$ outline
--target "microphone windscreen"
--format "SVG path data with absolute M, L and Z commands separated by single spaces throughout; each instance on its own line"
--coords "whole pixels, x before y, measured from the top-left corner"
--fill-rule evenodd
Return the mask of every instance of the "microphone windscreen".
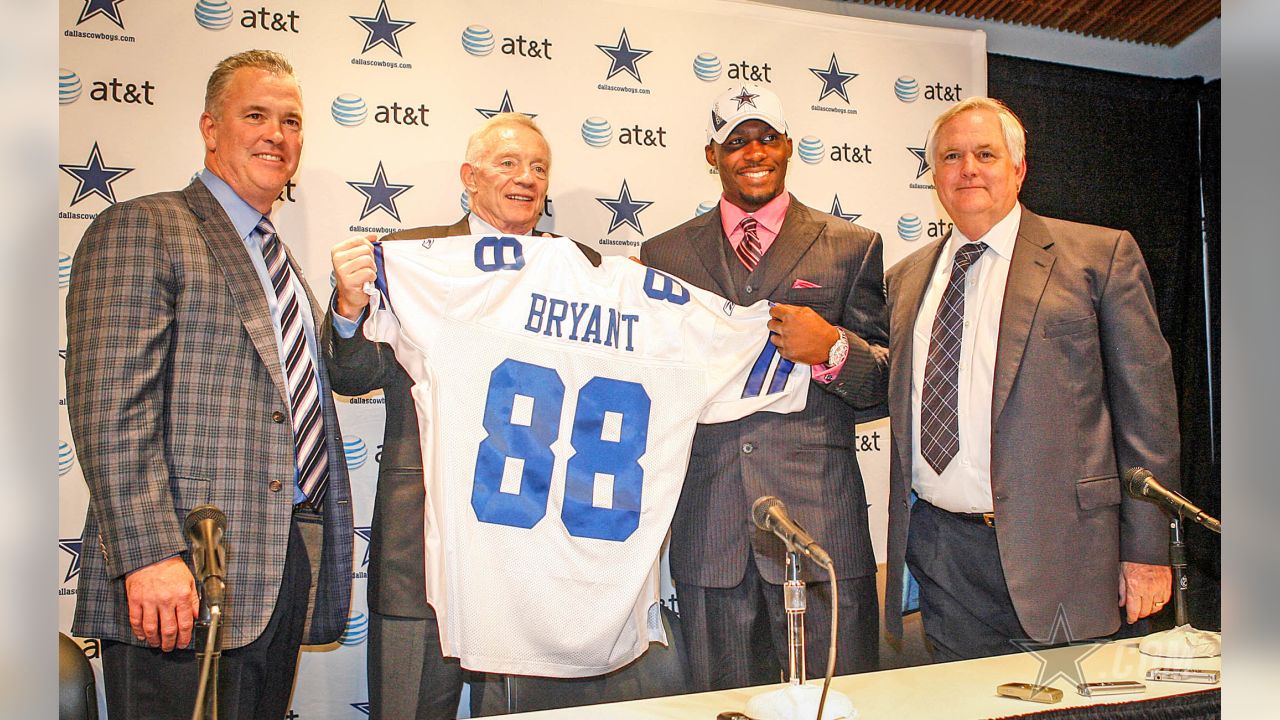
M 1124 486 L 1131 495 L 1140 496 L 1145 494 L 1144 492 L 1147 481 L 1153 478 L 1152 473 L 1144 468 L 1140 467 L 1134 467 L 1125 472 L 1123 479 Z
M 774 496 L 762 496 L 753 503 L 752 510 L 752 517 L 755 525 L 761 530 L 770 531 L 771 529 L 768 519 L 769 518 L 770 510 L 776 507 L 780 510 L 785 509 L 781 500 Z
M 189 535 L 197 524 L 205 520 L 212 520 L 216 529 L 221 530 L 225 530 L 226 524 L 226 517 L 222 510 L 216 506 L 211 504 L 205 504 L 197 507 L 191 510 L 186 517 L 184 524 L 184 532 Z

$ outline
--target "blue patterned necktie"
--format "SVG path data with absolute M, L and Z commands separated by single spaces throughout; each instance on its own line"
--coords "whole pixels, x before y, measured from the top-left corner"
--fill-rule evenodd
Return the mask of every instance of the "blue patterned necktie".
M 743 218 L 740 224 L 744 232 L 743 238 L 735 249 L 735 253 L 747 268 L 749 272 L 754 270 L 761 258 L 761 247 L 757 232 L 758 223 L 751 215 Z
M 309 350 L 301 313 L 310 310 L 300 299 L 295 289 L 294 276 L 281 243 L 270 221 L 264 216 L 256 228 L 263 238 L 262 251 L 277 299 L 283 349 L 285 353 L 284 363 L 294 438 L 297 484 L 310 503 L 319 509 L 327 486 L 329 470 L 319 383 Z
M 965 243 L 956 253 L 949 281 L 938 308 L 932 328 L 921 395 L 921 455 L 938 474 L 942 473 L 959 450 L 958 405 L 958 371 L 962 340 L 965 297 L 965 282 L 969 268 L 987 248 L 986 243 Z

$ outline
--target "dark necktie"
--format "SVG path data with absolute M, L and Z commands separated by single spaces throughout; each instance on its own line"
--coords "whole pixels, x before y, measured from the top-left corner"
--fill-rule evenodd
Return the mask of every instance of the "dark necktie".
M 735 253 L 744 264 L 749 272 L 754 270 L 761 258 L 761 247 L 759 238 L 757 233 L 758 223 L 753 217 L 748 216 L 743 218 L 740 224 L 744 232 L 743 238 L 735 249 Z
M 308 306 L 302 303 L 295 289 L 294 276 L 282 245 L 269 220 L 264 216 L 257 228 L 263 239 L 262 251 L 277 299 L 287 384 L 294 437 L 297 484 L 312 505 L 319 509 L 327 485 L 329 469 L 321 404 L 319 383 L 307 344 L 301 312 L 309 311 Z
M 958 371 L 962 340 L 965 294 L 965 282 L 968 269 L 987 248 L 986 243 L 965 243 L 956 253 L 949 281 L 940 303 L 934 320 L 926 363 L 921 398 L 921 454 L 937 473 L 941 474 L 959 450 L 958 406 Z

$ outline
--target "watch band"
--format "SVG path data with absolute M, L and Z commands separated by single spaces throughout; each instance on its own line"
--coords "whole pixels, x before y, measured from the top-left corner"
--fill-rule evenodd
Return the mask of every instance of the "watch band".
M 847 337 L 842 328 L 837 327 L 838 334 L 838 338 L 832 346 L 829 352 L 828 358 L 826 363 L 828 367 L 834 367 L 839 365 L 844 362 L 848 355 L 849 345 Z

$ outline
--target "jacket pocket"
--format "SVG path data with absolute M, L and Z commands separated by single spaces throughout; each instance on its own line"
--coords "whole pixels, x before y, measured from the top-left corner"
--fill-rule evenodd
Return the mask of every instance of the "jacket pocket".
M 1078 481 L 1076 487 L 1077 500 L 1080 509 L 1086 511 L 1121 504 L 1121 489 L 1118 475 L 1108 475 L 1086 478 Z
M 829 305 L 836 300 L 839 287 L 796 288 L 792 287 L 787 290 L 785 297 L 787 303 L 803 306 L 822 305 Z
M 1096 332 L 1097 322 L 1096 315 L 1044 325 L 1043 335 L 1046 339 L 1090 331 Z

